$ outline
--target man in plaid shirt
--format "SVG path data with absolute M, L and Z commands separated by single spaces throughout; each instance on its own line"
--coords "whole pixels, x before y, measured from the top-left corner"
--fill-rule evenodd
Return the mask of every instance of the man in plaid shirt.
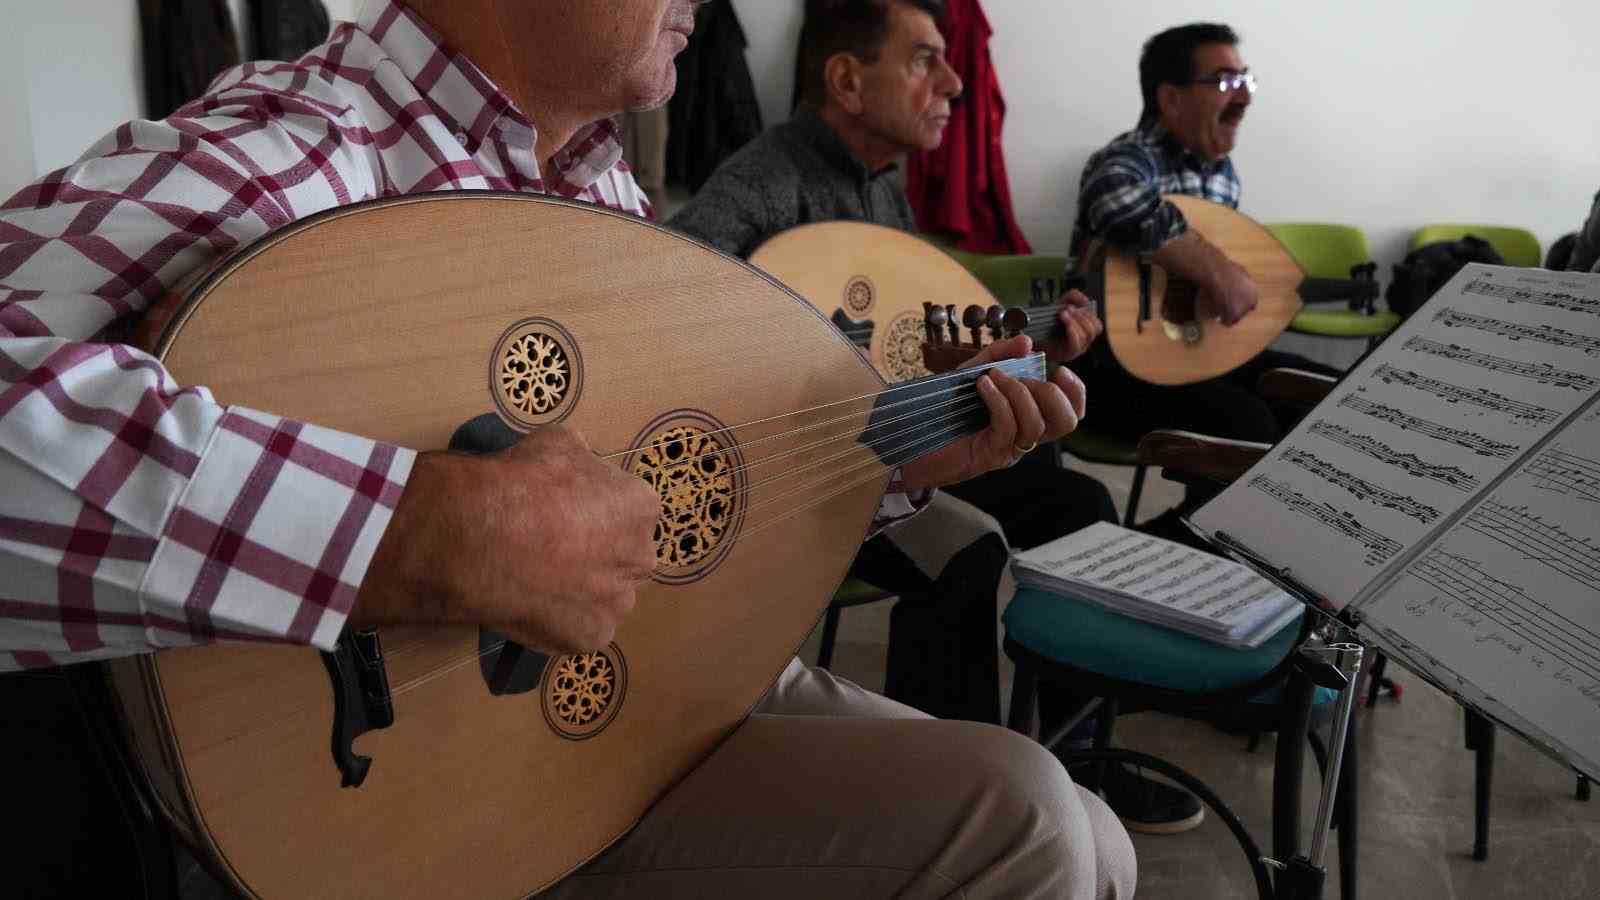
M 1082 174 L 1071 252 L 1081 257 L 1091 239 L 1099 238 L 1124 251 L 1149 254 L 1154 263 L 1199 285 L 1202 299 L 1226 327 L 1237 323 L 1257 306 L 1257 288 L 1246 271 L 1189 227 L 1182 213 L 1162 196 L 1179 193 L 1238 208 L 1241 184 L 1230 156 L 1256 87 L 1240 56 L 1237 35 L 1225 25 L 1195 24 L 1166 30 L 1146 42 L 1139 66 L 1145 108 L 1136 129 L 1118 136 L 1088 160 Z M 1167 428 L 1269 443 L 1288 431 L 1290 412 L 1271 409 L 1253 390 L 1261 371 L 1277 366 L 1332 371 L 1300 357 L 1269 351 L 1223 377 L 1184 386 L 1159 386 L 1139 380 L 1123 369 L 1102 340 L 1076 366 L 1097 397 L 1095 428 L 1135 441 L 1151 430 Z M 1137 776 L 1130 770 L 1111 766 L 1100 786 L 1129 829 L 1169 835 L 1199 826 L 1204 816 L 1199 802 L 1184 792 Z M 1142 525 L 1142 529 L 1180 542 L 1195 543 L 1181 519 L 1215 492 L 1191 488 L 1183 504 Z M 1047 691 L 1040 698 L 1046 721 L 1061 717 L 1079 702 Z M 1087 746 L 1089 731 L 1081 728 L 1069 741 Z
M 250 64 L 229 72 L 166 121 L 125 123 L 73 165 L 48 175 L 0 207 L 0 614 L 0 667 L 36 667 L 213 640 L 274 640 L 330 647 L 349 618 L 364 624 L 488 623 L 543 651 L 601 647 L 633 604 L 634 585 L 651 574 L 657 499 L 641 482 L 598 460 L 574 431 L 553 426 L 490 458 L 418 452 L 219 402 L 202 387 L 180 387 L 149 355 L 108 340 L 188 271 L 266 232 L 322 209 L 376 197 L 453 188 L 548 192 L 648 215 L 648 204 L 620 159 L 612 115 L 665 103 L 675 85 L 674 57 L 692 33 L 695 0 L 643 0 L 617 5 L 547 0 L 370 0 L 357 23 L 340 25 L 327 43 L 291 64 Z M 615 847 L 553 889 L 553 896 L 944 894 L 1089 897 L 1131 895 L 1133 855 L 1125 836 L 1037 745 L 997 728 L 936 720 L 794 662 L 750 720 Z M 879 513 L 880 526 L 913 513 L 932 489 L 1012 462 L 1021 450 L 1069 431 L 1082 411 L 1082 385 L 1063 371 L 1048 383 L 986 378 L 980 389 L 995 421 L 984 433 L 905 467 Z M 509 502 L 504 485 L 533 483 L 582 495 L 533 506 Z M 491 554 L 506 566 L 486 579 L 470 563 L 503 546 L 538 546 L 540 554 Z M 1020 340 L 995 354 L 1024 353 Z
M 1181 212 L 1161 198 L 1168 192 L 1193 196 L 1238 208 L 1241 184 L 1230 156 L 1255 91 L 1255 79 L 1241 59 L 1237 35 L 1224 24 L 1193 24 L 1166 30 L 1146 42 L 1139 66 L 1145 107 L 1137 128 L 1119 136 L 1090 158 L 1083 171 L 1071 251 L 1080 255 L 1090 240 L 1098 237 L 1125 251 L 1150 254 L 1154 263 L 1200 286 L 1202 299 L 1226 326 L 1235 324 L 1256 307 L 1258 290 L 1247 272 L 1189 227 Z M 1268 351 L 1225 377 L 1174 388 L 1152 385 L 1132 377 L 1116 363 L 1102 341 L 1080 369 L 1102 402 L 1097 404 L 1096 427 L 1136 439 L 1154 428 L 1176 428 L 1243 440 L 1274 442 L 1288 429 L 1288 413 L 1270 408 L 1252 389 L 1261 370 L 1283 366 L 1334 372 L 1300 357 Z M 1169 516 L 1174 536 L 1188 533 Z

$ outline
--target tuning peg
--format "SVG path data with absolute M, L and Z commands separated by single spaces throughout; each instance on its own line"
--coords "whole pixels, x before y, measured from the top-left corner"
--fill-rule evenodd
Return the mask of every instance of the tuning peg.
M 1020 307 L 1010 307 L 1005 310 L 1001 322 L 1006 338 L 1014 337 L 1023 332 L 1029 322 L 1029 316 L 1026 310 Z
M 982 328 L 985 320 L 984 309 L 975 303 L 964 308 L 962 319 L 962 324 L 971 331 L 973 348 L 982 346 Z
M 934 345 L 944 345 L 944 329 L 948 321 L 948 314 L 945 308 L 924 301 L 925 315 L 925 329 L 928 342 Z
M 960 346 L 960 340 L 959 321 L 956 316 L 954 304 L 948 304 L 944 306 L 947 316 L 946 325 L 952 344 L 956 346 Z
M 1004 311 L 1002 307 L 997 304 L 989 307 L 986 312 L 984 321 L 990 332 L 991 339 L 997 340 L 1002 337 L 1001 323 Z

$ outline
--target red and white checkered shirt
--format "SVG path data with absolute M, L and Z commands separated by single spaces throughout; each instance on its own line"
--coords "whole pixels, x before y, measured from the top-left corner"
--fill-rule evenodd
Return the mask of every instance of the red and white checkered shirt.
M 112 327 L 136 318 L 178 280 L 215 257 L 319 210 L 368 199 L 442 189 L 483 189 L 560 194 L 648 217 L 649 203 L 622 162 L 614 122 L 601 120 L 578 134 L 542 176 L 535 158 L 535 127 L 470 61 L 449 49 L 425 23 L 393 0 L 371 0 L 356 23 L 338 25 L 327 43 L 292 63 L 253 63 L 223 73 L 206 94 L 161 122 L 136 121 L 120 126 L 73 165 L 49 174 L 0 207 L 0 670 L 88 660 L 219 639 L 281 641 L 333 646 L 409 474 L 414 451 L 216 401 L 204 387 L 181 387 L 153 358 L 127 345 L 94 342 Z M 890 492 L 875 527 L 911 514 L 921 503 Z

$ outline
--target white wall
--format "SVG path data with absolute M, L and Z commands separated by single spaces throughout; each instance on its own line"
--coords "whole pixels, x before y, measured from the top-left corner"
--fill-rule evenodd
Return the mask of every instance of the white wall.
M 1090 153 L 1138 118 L 1137 53 L 1143 38 L 1168 25 L 1204 18 L 1226 20 L 1243 34 L 1243 55 L 1263 82 L 1235 157 L 1245 181 L 1244 210 L 1265 221 L 1303 219 L 1351 222 L 1366 229 L 1382 262 L 1398 258 L 1409 230 L 1426 221 L 1455 220 L 1517 224 L 1534 230 L 1545 244 L 1579 224 L 1600 181 L 1600 117 L 1594 113 L 1600 88 L 1600 4 L 1589 0 L 1435 0 L 1356 0 L 1279 3 L 1275 0 L 1148 0 L 1136 4 L 1101 0 L 987 0 L 984 6 L 996 31 L 992 52 L 1010 106 L 1004 142 L 1020 221 L 1039 252 L 1063 252 L 1068 238 L 1080 169 Z M 115 124 L 140 114 L 141 83 L 136 0 L 0 0 L 8 28 L 0 29 L 0 196 L 71 159 Z M 801 0 L 733 0 L 751 42 L 749 58 L 768 124 L 788 116 Z M 363 0 L 324 0 L 335 19 L 353 19 Z
M 138 17 L 136 0 L 51 0 L 47 2 L 5 0 L 5 26 L 0 29 L 0 71 L 7 75 L 0 111 L 5 126 L 0 138 L 0 194 L 8 195 L 35 177 L 71 161 L 114 126 L 138 113 L 142 98 Z
M 143 114 L 142 54 L 137 0 L 0 0 L 0 119 L 0 198 L 7 197 L 39 176 L 67 164 L 115 126 Z M 353 20 L 363 0 L 323 0 L 334 20 Z M 244 21 L 245 0 L 228 0 L 237 24 Z
M 1242 53 L 1262 83 L 1235 157 L 1244 182 L 1243 210 L 1264 221 L 1305 220 L 1350 222 L 1365 229 L 1381 262 L 1395 260 L 1412 228 L 1427 221 L 1472 221 L 1527 226 L 1546 244 L 1579 226 L 1600 183 L 1600 49 L 1600 4 L 1590 0 L 1313 0 L 1141 0 L 986 0 L 983 5 L 995 30 L 992 52 L 1008 102 L 1005 147 L 1019 219 L 1038 252 L 1065 252 L 1076 202 L 1078 177 L 1089 154 L 1136 121 L 1140 105 L 1136 60 L 1143 39 L 1167 26 L 1198 20 L 1225 20 L 1243 35 Z M 733 0 L 752 42 L 751 61 L 769 123 L 786 116 L 800 0 Z

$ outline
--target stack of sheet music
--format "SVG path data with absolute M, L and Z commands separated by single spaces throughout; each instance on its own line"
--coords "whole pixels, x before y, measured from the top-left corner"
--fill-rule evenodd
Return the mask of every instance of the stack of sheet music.
M 1107 523 L 1100 523 L 1014 556 L 1012 569 L 1020 585 L 1069 595 L 1136 619 L 1171 628 L 1198 638 L 1236 648 L 1255 648 L 1293 620 L 1302 607 L 1296 600 L 1242 565 L 1165 540 Z

